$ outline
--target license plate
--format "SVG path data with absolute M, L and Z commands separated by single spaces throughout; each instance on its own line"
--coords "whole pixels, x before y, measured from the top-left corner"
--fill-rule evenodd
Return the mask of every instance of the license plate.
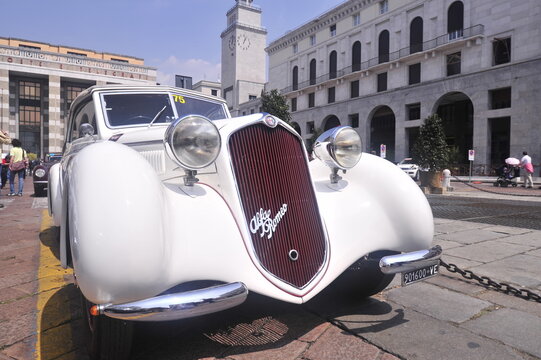
M 434 276 L 438 274 L 438 270 L 439 264 L 433 265 L 418 269 L 402 273 L 402 285 L 404 286 L 426 279 Z

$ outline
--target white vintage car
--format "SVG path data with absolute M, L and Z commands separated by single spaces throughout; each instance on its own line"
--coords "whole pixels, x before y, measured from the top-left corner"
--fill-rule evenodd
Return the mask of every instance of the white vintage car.
M 127 358 L 131 342 L 133 321 L 155 321 L 176 320 L 215 312 L 242 304 L 250 291 L 299 305 L 310 300 L 324 289 L 345 279 L 351 296 L 368 296 L 384 289 L 396 273 L 401 273 L 403 285 L 437 274 L 441 247 L 431 247 L 433 235 L 433 217 L 425 196 L 403 171 L 384 159 L 361 152 L 362 144 L 357 132 L 349 127 L 338 127 L 325 132 L 314 145 L 316 160 L 310 161 L 301 137 L 286 123 L 272 115 L 261 113 L 232 119 L 224 100 L 196 92 L 169 87 L 98 86 L 87 89 L 72 103 L 62 161 L 51 168 L 48 187 L 49 209 L 56 226 L 60 226 L 60 254 L 63 267 L 73 265 L 77 284 L 83 295 L 85 317 L 89 326 L 91 351 L 94 358 Z

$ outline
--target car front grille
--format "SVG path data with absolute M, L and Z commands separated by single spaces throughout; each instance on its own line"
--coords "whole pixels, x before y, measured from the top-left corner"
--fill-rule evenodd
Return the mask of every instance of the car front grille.
M 230 136 L 229 145 L 233 168 L 248 230 L 251 236 L 252 245 L 260 263 L 270 274 L 299 289 L 305 287 L 317 274 L 322 269 L 326 255 L 326 244 L 325 235 L 309 173 L 308 166 L 300 139 L 282 126 L 271 128 L 260 123 L 243 128 Z

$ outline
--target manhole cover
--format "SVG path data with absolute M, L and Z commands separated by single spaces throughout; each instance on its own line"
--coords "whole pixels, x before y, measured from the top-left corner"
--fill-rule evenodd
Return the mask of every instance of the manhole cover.
M 288 332 L 288 326 L 271 317 L 266 317 L 264 318 L 258 319 L 249 324 L 242 323 L 224 331 L 220 331 L 210 334 L 205 333 L 205 336 L 212 340 L 224 345 L 235 346 L 261 345 L 275 342 L 283 338 L 283 336 Z

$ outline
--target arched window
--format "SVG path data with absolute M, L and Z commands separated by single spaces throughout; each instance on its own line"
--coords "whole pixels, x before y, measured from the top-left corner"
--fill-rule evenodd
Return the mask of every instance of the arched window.
M 292 71 L 292 86 L 293 90 L 298 90 L 298 67 L 296 66 L 295 65 Z
M 361 43 L 360 41 L 356 41 L 353 45 L 352 50 L 352 70 L 353 72 L 361 70 Z
M 337 77 L 337 53 L 336 51 L 332 51 L 329 56 L 329 78 L 332 79 Z
M 448 32 L 450 40 L 460 37 L 462 37 L 463 33 L 464 23 L 464 4 L 460 1 L 454 1 L 450 6 L 448 10 Z
M 423 50 L 423 21 L 421 17 L 417 17 L 412 20 L 410 27 L 410 54 L 414 53 L 419 52 Z
M 386 29 L 380 33 L 378 43 L 378 53 L 379 63 L 389 62 L 389 33 Z
M 316 59 L 312 59 L 310 62 L 309 71 L 309 75 L 310 85 L 314 85 L 316 82 Z

